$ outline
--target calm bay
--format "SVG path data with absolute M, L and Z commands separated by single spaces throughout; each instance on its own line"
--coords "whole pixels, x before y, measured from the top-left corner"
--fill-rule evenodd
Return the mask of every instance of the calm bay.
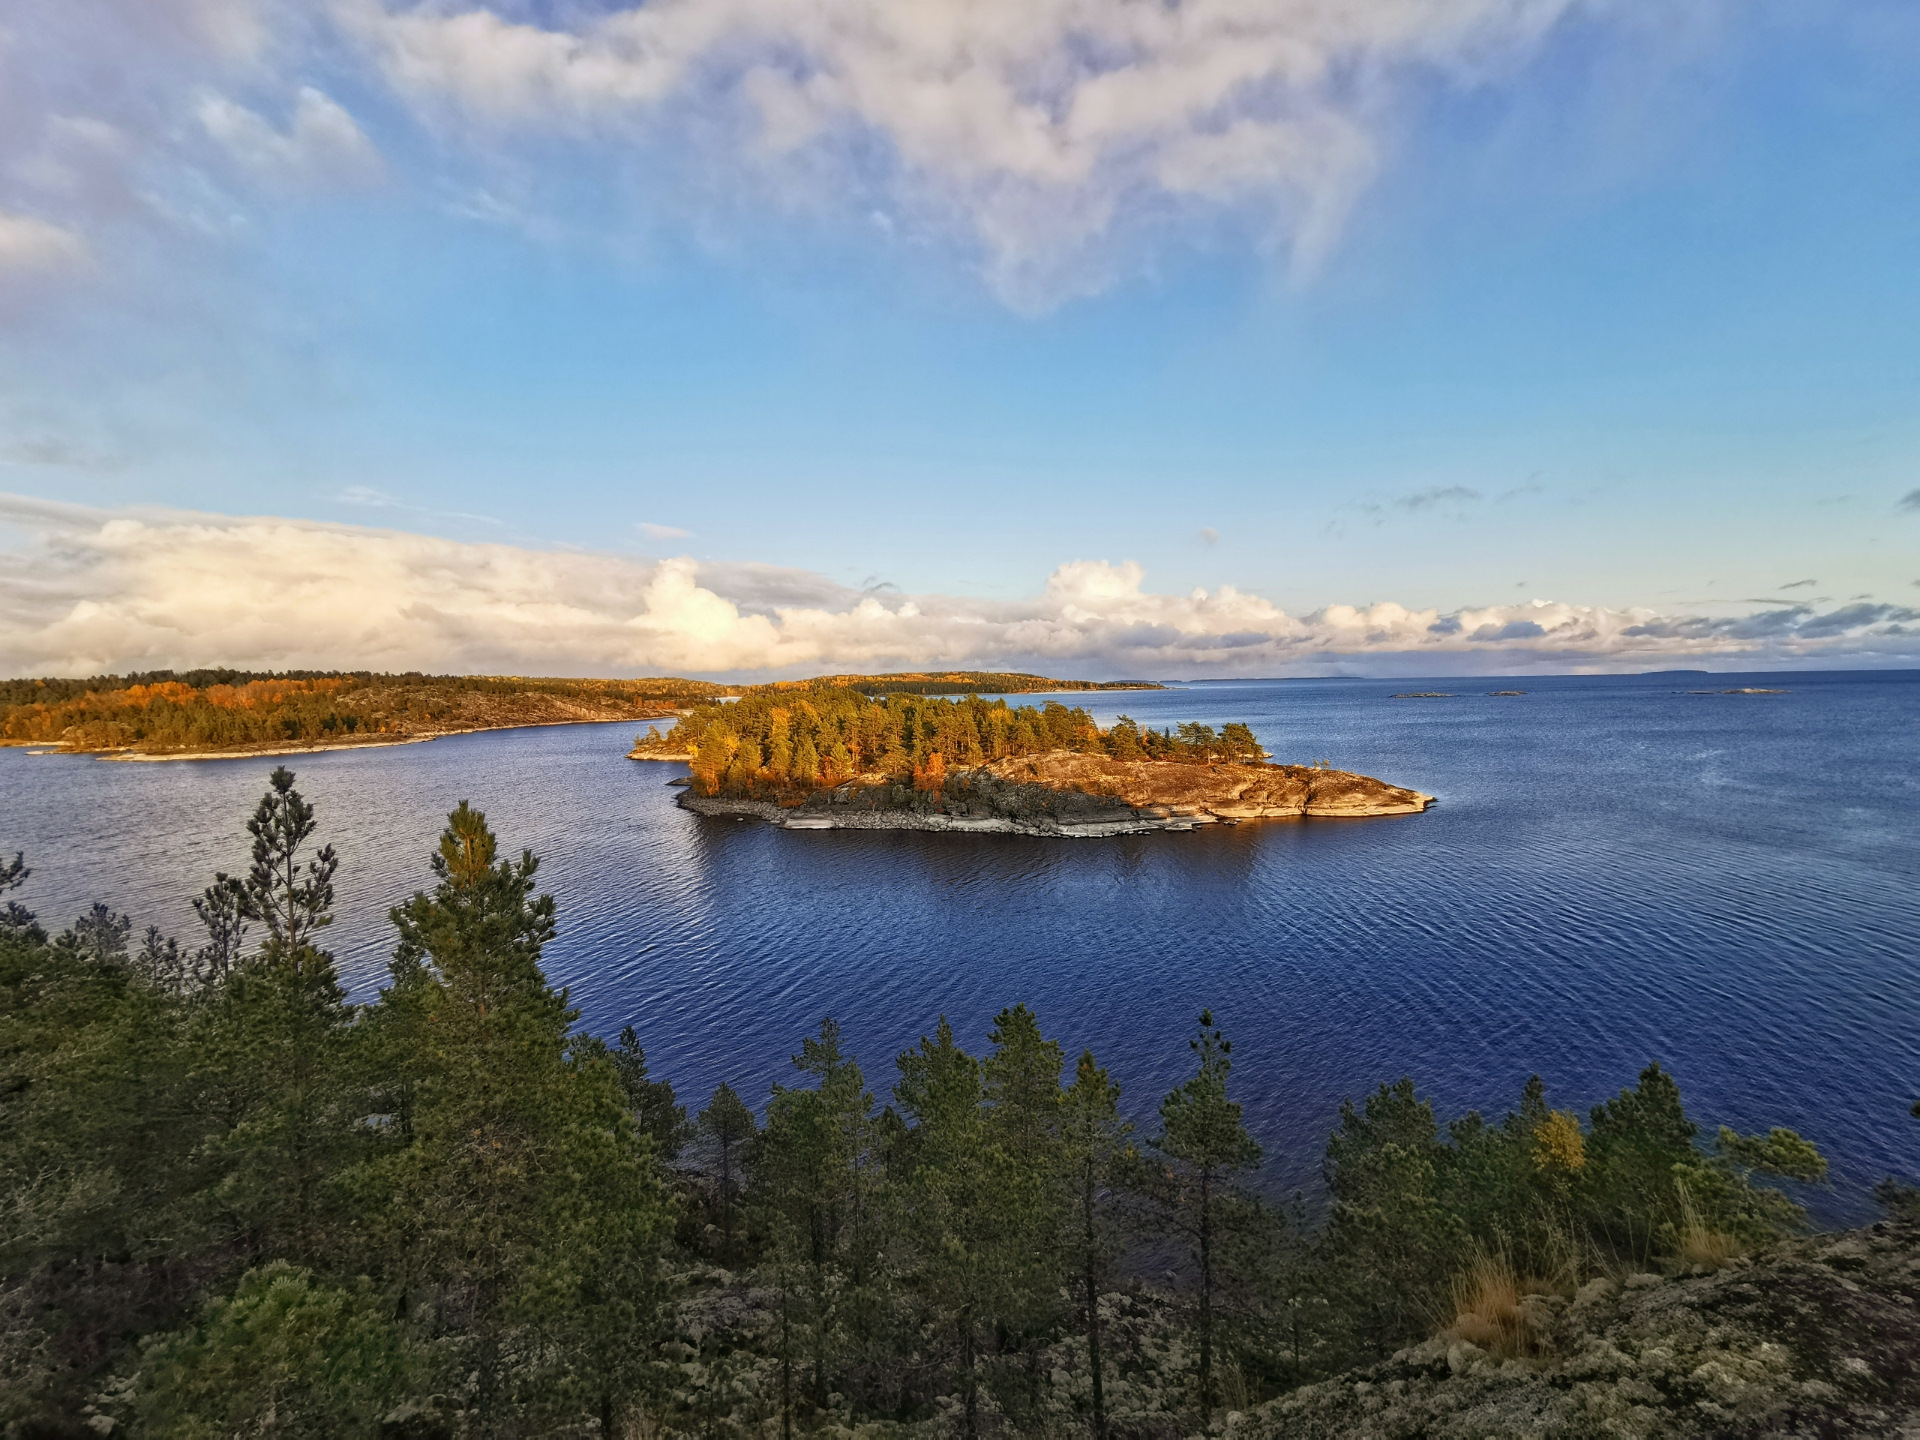
M 634 1025 L 653 1065 L 696 1107 L 723 1077 L 757 1103 L 822 1016 L 837 1017 L 883 1099 L 895 1055 L 947 1013 L 965 1042 L 978 1047 L 999 1008 L 1024 1000 L 1072 1054 L 1089 1045 L 1114 1072 L 1140 1122 L 1184 1071 L 1194 1015 L 1211 1005 L 1235 1042 L 1235 1081 L 1276 1187 L 1312 1189 L 1340 1101 L 1408 1073 L 1444 1114 L 1507 1108 L 1536 1071 L 1556 1104 L 1585 1110 L 1656 1058 L 1673 1070 L 1702 1125 L 1794 1125 L 1833 1158 L 1832 1189 L 1807 1197 L 1824 1221 L 1865 1218 L 1876 1178 L 1920 1171 L 1920 1123 L 1908 1117 L 1920 1069 L 1920 672 L 1195 683 L 1164 691 L 1065 696 L 1108 724 L 1122 709 L 1146 725 L 1246 720 L 1280 761 L 1321 759 L 1439 796 L 1428 814 L 1366 821 L 1271 822 L 1099 840 L 861 831 L 789 832 L 681 812 L 667 783 L 685 767 L 627 761 L 633 724 L 509 731 L 287 758 L 342 858 L 332 946 L 355 993 L 372 996 L 392 942 L 386 908 L 428 883 L 427 860 L 446 810 L 465 798 L 486 811 L 506 847 L 534 849 L 562 920 L 547 966 L 598 1032 Z M 0 749 L 0 851 L 24 850 L 35 874 L 17 896 L 55 929 L 97 898 L 195 944 L 189 899 L 219 870 L 246 866 L 245 819 L 277 759 L 124 764 Z

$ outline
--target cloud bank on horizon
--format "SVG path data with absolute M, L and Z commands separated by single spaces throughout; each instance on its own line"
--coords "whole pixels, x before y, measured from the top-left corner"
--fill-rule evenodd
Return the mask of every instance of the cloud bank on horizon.
M 807 571 L 477 544 L 390 530 L 267 517 L 233 517 L 159 510 L 108 511 L 0 495 L 0 525 L 16 539 L 0 556 L 0 673 L 78 675 L 220 664 L 251 668 L 362 668 L 472 673 L 761 675 L 924 668 L 1024 669 L 1103 677 L 1160 678 L 1328 673 L 1424 674 L 1646 669 L 1678 666 L 1911 665 L 1920 662 L 1920 609 L 1857 602 L 1826 611 L 1795 604 L 1725 616 L 1614 609 L 1540 600 L 1439 612 L 1391 603 L 1333 604 L 1301 617 L 1229 586 L 1177 595 L 1152 593 L 1138 564 L 1080 560 L 1060 564 L 1036 597 L 1005 601 L 855 591 Z
M 1523 63 L 1557 21 L 1592 0 L 1386 0 L 1333 6 L 1318 0 L 1190 0 L 1176 7 L 1115 0 L 1003 0 L 910 4 L 884 0 L 658 0 L 645 4 L 538 5 L 531 0 L 322 0 L 71 0 L 0 43 L 0 120 L 12 131 L 10 185 L 0 188 L 0 270 L 44 272 L 89 254 L 95 236 L 140 212 L 163 229 L 216 232 L 225 224 L 221 187 L 250 180 L 283 192 L 376 183 L 388 170 L 365 121 L 375 111 L 401 149 L 422 135 L 508 184 L 556 141 L 597 156 L 603 180 L 618 177 L 628 157 L 658 183 L 694 156 L 681 201 L 706 206 L 716 190 L 791 212 L 829 212 L 961 247 L 1001 298 L 1029 308 L 1098 289 L 1192 216 L 1235 214 L 1296 266 L 1311 267 L 1338 236 L 1349 208 L 1376 173 L 1403 93 L 1424 84 L 1480 85 Z M 513 218 L 515 204 L 483 191 L 499 218 Z

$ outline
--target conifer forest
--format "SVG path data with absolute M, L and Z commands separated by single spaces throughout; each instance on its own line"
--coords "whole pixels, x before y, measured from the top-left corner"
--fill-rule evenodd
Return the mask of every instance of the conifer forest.
M 1085 709 L 1048 701 L 1039 706 L 1010 706 L 1004 699 L 940 698 L 900 691 L 872 694 L 850 687 L 813 685 L 801 690 L 763 686 L 731 702 L 697 705 L 662 738 L 656 725 L 637 750 L 692 755 L 692 782 L 697 794 L 774 797 L 806 792 L 865 774 L 880 774 L 919 789 L 938 790 L 945 773 L 991 761 L 1062 750 L 1104 755 L 1117 760 L 1168 760 L 1195 763 L 1252 761 L 1266 754 L 1246 724 L 1226 723 L 1219 732 L 1197 721 L 1156 732 L 1123 714 L 1104 731 Z
M 672 1017 L 641 1015 L 617 1036 L 591 1035 L 541 965 L 560 918 L 534 854 L 507 849 L 513 818 L 456 808 L 438 839 L 421 835 L 420 890 L 394 910 L 390 974 L 374 997 L 349 998 L 328 949 L 337 864 L 324 823 L 283 767 L 252 813 L 250 862 L 208 879 L 192 938 L 134 924 L 107 896 L 69 924 L 8 901 L 34 857 L 0 863 L 0 1415 L 8 1436 L 594 1437 L 1183 1436 L 1302 1384 L 1474 1320 L 1474 1286 L 1569 1290 L 1595 1275 L 1737 1255 L 1806 1225 L 1791 1189 L 1822 1180 L 1826 1161 L 1798 1134 L 1702 1130 L 1667 1071 L 1624 1056 L 1619 1094 L 1579 1116 L 1530 1083 L 1503 1116 L 1438 1116 L 1411 1079 L 1394 1077 L 1342 1107 L 1324 1153 L 1324 1195 L 1273 1194 L 1242 1112 L 1233 1040 L 1199 994 L 1163 1037 L 1187 1068 L 1165 1096 L 1123 1092 L 1128 1057 L 1067 1053 L 1015 994 L 985 1034 L 956 1034 L 945 1022 L 897 1057 L 855 1057 L 830 1017 L 794 1040 L 790 1075 L 767 1094 L 679 1095 L 642 1048 Z M 1113 742 L 1076 711 L 870 698 L 850 689 L 793 703 L 772 692 L 682 722 L 756 752 L 753 773 L 843 770 L 871 754 L 907 770 L 974 745 L 1157 743 L 1138 731 Z

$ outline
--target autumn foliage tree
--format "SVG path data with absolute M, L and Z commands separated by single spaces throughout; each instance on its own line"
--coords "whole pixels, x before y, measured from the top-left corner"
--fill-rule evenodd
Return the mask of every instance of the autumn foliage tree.
M 848 685 L 750 692 L 732 704 L 703 706 L 683 718 L 660 744 L 670 752 L 692 753 L 692 785 L 702 795 L 774 797 L 873 776 L 925 792 L 938 792 L 950 773 L 992 761 L 1059 750 L 1105 755 L 1122 760 L 1154 759 L 1195 763 L 1236 763 L 1257 760 L 1266 755 L 1245 724 L 1228 724 L 1220 732 L 1193 721 L 1174 730 L 1153 731 L 1124 716 L 1103 732 L 1085 710 L 1050 701 L 1038 706 L 1010 706 L 1005 700 L 953 699 L 899 692 L 870 696 Z

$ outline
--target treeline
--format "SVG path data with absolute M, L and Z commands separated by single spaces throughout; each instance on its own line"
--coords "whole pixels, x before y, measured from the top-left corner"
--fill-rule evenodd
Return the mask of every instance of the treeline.
M 479 726 L 582 715 L 612 720 L 670 714 L 677 708 L 723 692 L 716 684 L 676 679 L 596 680 L 297 672 L 266 674 L 228 670 L 196 670 L 77 681 L 19 680 L 0 682 L 0 741 L 62 745 L 83 751 L 129 747 L 156 751 L 340 740 L 377 735 L 407 735 L 470 724 Z
M 99 905 L 55 938 L 16 902 L 0 917 L 0 1407 L 9 1435 L 292 1436 L 982 1435 L 1169 1437 L 1440 1329 L 1504 1355 L 1531 1343 L 1518 1297 L 1641 1268 L 1715 1265 L 1804 1224 L 1800 1208 L 1753 1173 L 1821 1179 L 1825 1161 L 1791 1130 L 1700 1143 L 1672 1078 L 1656 1065 L 1582 1121 L 1529 1084 L 1511 1115 L 1440 1123 L 1407 1080 L 1343 1108 L 1325 1157 L 1329 1210 L 1318 1228 L 1256 1185 L 1262 1151 L 1233 1096 L 1233 1048 L 1207 1011 L 1190 1037 L 1189 1074 L 1136 1130 L 1117 1083 L 1091 1053 L 1069 1060 L 1023 1005 L 1003 1011 L 975 1054 L 943 1022 L 874 1086 L 828 1020 L 756 1112 L 726 1084 L 691 1118 L 628 1030 L 611 1042 L 577 1030 L 577 1012 L 540 968 L 558 918 L 530 853 L 504 856 L 483 815 L 461 805 L 429 860 L 431 885 L 391 912 L 397 936 L 388 984 L 371 1004 L 348 1004 L 325 946 L 337 862 L 288 772 L 279 769 L 253 817 L 251 867 L 216 879 L 196 901 L 205 936 L 189 948 Z M 18 856 L 0 869 L 0 892 L 27 878 Z
M 1257 760 L 1266 754 L 1245 724 L 1227 723 L 1220 732 L 1194 721 L 1156 732 L 1123 715 L 1104 732 L 1085 710 L 1048 700 L 1043 706 L 1011 706 L 1003 699 L 947 699 L 899 691 L 876 697 L 843 686 L 800 691 L 754 690 L 730 704 L 707 704 L 682 717 L 664 738 L 656 731 L 639 744 L 672 753 L 692 753 L 693 786 L 703 795 L 756 796 L 805 791 L 872 774 L 922 790 L 939 791 L 947 772 L 1002 759 L 1057 750 L 1099 754 L 1122 760 L 1156 759 L 1201 762 Z

